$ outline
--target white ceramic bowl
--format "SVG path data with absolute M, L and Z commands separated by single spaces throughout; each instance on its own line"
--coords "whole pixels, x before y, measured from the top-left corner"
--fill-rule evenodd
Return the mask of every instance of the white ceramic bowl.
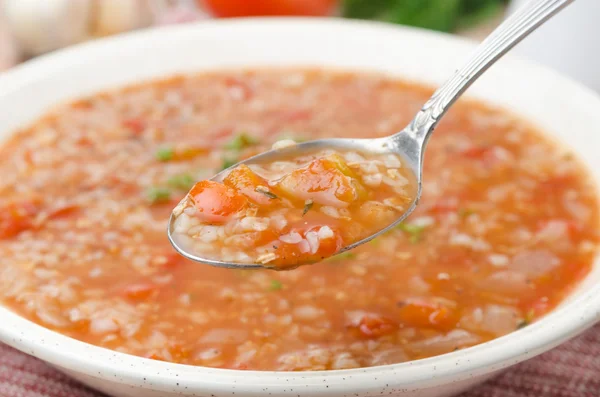
M 386 25 L 334 20 L 288 19 L 210 21 L 194 25 L 148 31 L 100 41 L 66 50 L 26 64 L 0 77 L 0 132 L 5 138 L 16 128 L 31 121 L 57 103 L 90 93 L 159 76 L 210 69 L 256 66 L 320 66 L 349 69 L 380 71 L 412 80 L 435 84 L 442 82 L 473 48 L 473 44 L 444 35 Z M 475 347 L 432 358 L 400 364 L 360 369 L 295 373 L 224 370 L 171 364 L 122 354 L 80 342 L 43 328 L 0 307 L 0 340 L 49 363 L 84 383 L 114 396 L 307 396 L 370 396 L 384 394 L 415 396 L 446 396 L 458 393 L 510 366 L 541 353 L 585 330 L 600 318 L 600 260 L 594 269 L 562 306 L 540 321 L 524 329 Z M 600 99 L 588 90 L 548 70 L 513 59 L 504 59 L 470 89 L 469 94 L 510 109 L 528 118 L 575 149 L 600 181 Z

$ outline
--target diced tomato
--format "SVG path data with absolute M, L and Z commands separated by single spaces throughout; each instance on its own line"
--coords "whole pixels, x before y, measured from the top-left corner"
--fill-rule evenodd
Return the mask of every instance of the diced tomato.
M 154 295 L 158 291 L 158 287 L 154 284 L 150 283 L 137 283 L 135 284 L 131 284 L 125 287 L 123 291 L 124 295 L 128 298 L 134 300 L 145 300 L 149 298 Z
M 132 134 L 136 136 L 141 134 L 144 130 L 146 127 L 146 123 L 142 120 L 138 118 L 131 118 L 133 119 L 128 119 L 123 121 L 123 126 L 129 130 Z
M 330 14 L 338 0 L 202 0 L 201 4 L 206 5 L 213 14 L 218 17 L 233 17 L 256 16 L 281 16 L 285 15 L 298 16 L 325 16 Z
M 54 219 L 68 217 L 78 212 L 79 208 L 79 206 L 75 205 L 67 205 L 55 209 L 49 212 L 49 218 Z
M 283 268 L 287 265 L 292 266 L 301 263 L 312 263 L 320 261 L 331 256 L 340 250 L 344 245 L 340 230 L 336 228 L 331 228 L 333 233 L 333 237 L 319 239 L 319 246 L 315 253 L 309 252 L 310 246 L 307 241 L 299 244 L 295 244 L 285 243 L 279 240 L 274 243 L 276 247 L 275 254 L 279 257 L 275 262 L 279 268 Z M 304 230 L 294 229 L 292 231 L 300 234 L 303 239 L 307 239 L 307 234 L 312 233 L 314 237 L 322 226 L 316 226 Z M 306 250 L 302 250 L 300 244 L 304 244 Z
M 336 158 L 328 159 L 323 158 L 314 160 L 306 167 L 294 171 L 283 177 L 276 186 L 291 199 L 311 200 L 315 203 L 330 206 L 344 207 L 356 200 L 360 197 L 359 183 L 354 179 L 346 175 L 344 171 L 351 171 L 343 161 L 340 161 Z
M 248 204 L 248 200 L 244 195 L 239 193 L 232 188 L 220 183 L 212 181 L 200 181 L 194 186 L 190 192 L 190 196 L 198 212 L 201 219 L 206 222 L 216 223 L 220 223 L 225 221 L 233 215 L 244 209 Z
M 82 137 L 78 138 L 76 142 L 77 144 L 78 145 L 82 147 L 88 148 L 94 145 L 92 140 L 85 136 Z
M 33 222 L 40 209 L 36 203 L 28 201 L 10 204 L 0 209 L 0 238 L 9 238 L 15 236 L 23 231 L 33 228 L 34 224 Z
M 333 233 L 333 237 L 325 238 L 321 238 L 320 241 L 319 248 L 316 253 L 319 257 L 319 259 L 323 259 L 323 257 L 328 257 L 334 254 L 340 250 L 344 245 L 341 232 L 337 227 L 329 226 Z M 309 229 L 308 232 L 313 232 L 318 233 L 322 226 L 316 226 Z M 303 235 L 306 236 L 306 231 Z
M 255 173 L 246 165 L 240 165 L 231 171 L 224 180 L 223 183 L 228 186 L 247 196 L 254 202 L 262 206 L 269 206 L 279 202 L 279 197 L 268 186 L 268 182 Z
M 414 299 L 404 303 L 400 309 L 399 317 L 401 321 L 411 326 L 418 327 L 428 327 L 445 330 L 453 328 L 456 324 L 458 320 L 457 316 L 453 308 L 444 305 L 438 302 L 424 299 Z
M 362 337 L 371 338 L 376 338 L 393 333 L 398 329 L 398 324 L 389 318 L 376 314 L 365 314 L 359 321 L 358 323 L 351 326 L 351 327 L 356 329 Z

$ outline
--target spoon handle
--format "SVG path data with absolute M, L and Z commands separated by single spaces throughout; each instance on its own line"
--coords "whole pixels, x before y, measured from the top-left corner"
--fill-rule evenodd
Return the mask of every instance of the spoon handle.
M 423 146 L 431 134 L 437 123 L 449 108 L 478 77 L 514 46 L 538 27 L 574 0 L 531 0 L 511 15 L 480 44 L 463 67 L 456 71 L 454 75 L 436 91 L 417 114 L 411 123 L 408 129 L 415 139 Z

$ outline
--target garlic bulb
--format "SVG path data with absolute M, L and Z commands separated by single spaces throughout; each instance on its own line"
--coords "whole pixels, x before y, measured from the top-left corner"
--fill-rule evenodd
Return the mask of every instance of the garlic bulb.
M 184 23 L 207 19 L 211 16 L 198 7 L 195 0 L 155 0 L 150 2 L 150 5 L 155 18 L 155 23 L 158 25 L 166 25 Z
M 123 32 L 148 26 L 153 22 L 153 19 L 149 4 L 156 0 L 149 1 L 145 0 L 97 0 L 92 31 L 93 36 L 105 36 Z
M 0 4 L 5 14 L 7 25 L 12 32 L 26 55 L 32 56 L 53 50 L 85 40 L 88 36 L 88 30 L 90 18 L 92 11 L 93 0 L 2 0 Z
M 0 72 L 9 68 L 13 66 L 18 62 L 19 54 L 16 41 L 9 30 L 7 29 L 7 25 L 3 15 L 0 8 Z
M 0 0 L 0 9 L 3 9 L 6 16 L 6 23 L 25 53 L 30 56 L 34 56 L 80 42 L 93 37 L 110 35 L 148 26 L 152 24 L 153 18 L 150 8 L 152 1 L 144 0 Z

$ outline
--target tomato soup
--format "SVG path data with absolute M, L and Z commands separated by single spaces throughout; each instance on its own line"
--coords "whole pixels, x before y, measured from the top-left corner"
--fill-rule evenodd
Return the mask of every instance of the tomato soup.
M 415 212 L 397 228 L 354 250 L 290 271 L 220 269 L 185 260 L 172 249 L 165 232 L 171 211 L 197 181 L 205 179 L 240 160 L 264 151 L 281 139 L 299 140 L 326 137 L 379 137 L 402 130 L 431 93 L 430 89 L 373 74 L 294 69 L 214 72 L 155 81 L 92 96 L 59 107 L 4 142 L 0 148 L 0 292 L 2 304 L 34 322 L 84 342 L 151 359 L 222 368 L 295 371 L 355 368 L 410 361 L 466 348 L 521 329 L 554 308 L 591 269 L 598 241 L 598 198 L 592 180 L 573 155 L 512 114 L 471 101 L 459 101 L 443 120 L 429 143 L 425 158 L 422 199 Z
M 172 237 L 177 246 L 201 258 L 245 264 L 258 264 L 275 269 L 289 269 L 323 260 L 339 252 L 343 249 L 380 231 L 401 217 L 416 199 L 417 186 L 412 170 L 402 166 L 402 159 L 396 154 L 369 155 L 330 149 L 304 153 L 284 152 L 283 148 L 296 143 L 290 140 L 275 142 L 275 158 L 236 166 L 224 176 L 219 176 L 220 181 L 206 180 L 197 183 L 186 197 L 173 211 L 174 223 Z

